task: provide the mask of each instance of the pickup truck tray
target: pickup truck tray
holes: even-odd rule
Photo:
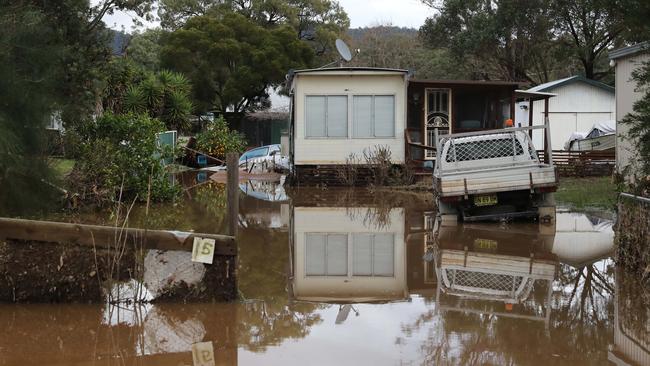
[[[441,175],[434,175],[437,194],[441,197],[454,196],[495,193],[508,191],[525,190],[533,189],[543,187],[555,187],[557,184],[557,180],[555,168],[546,164],[534,164],[536,165],[512,166],[507,166],[495,168],[489,168],[478,170],[461,170],[456,172],[448,171]]]

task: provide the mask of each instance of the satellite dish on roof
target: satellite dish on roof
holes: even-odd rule
[[[336,39],[335,46],[336,44],[336,48],[340,55],[342,59],[346,61],[347,62],[351,61],[352,57],[351,51],[347,45],[344,41],[340,39]]]

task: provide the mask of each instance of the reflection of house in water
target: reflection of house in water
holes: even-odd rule
[[[556,221],[556,232],[555,239],[553,243],[552,252],[557,255],[562,263],[568,264],[574,267],[580,267],[611,255],[614,236],[612,221],[598,218],[579,213],[558,213]]]
[[[304,207],[292,206],[291,246],[292,250],[292,297],[297,300],[345,304],[367,302],[380,302],[406,300],[411,294],[433,298],[437,281],[433,266],[423,260],[428,241],[432,240],[430,225],[434,216],[412,207],[389,208],[372,206],[358,207],[321,207],[322,201],[313,200],[309,203],[301,203]],[[350,313],[351,307],[341,307],[341,313]]]
[[[298,300],[325,302],[365,302],[407,299],[404,234],[404,209],[396,208],[379,212],[373,208],[313,207],[294,207],[293,211],[292,224],[292,285],[293,297]]]

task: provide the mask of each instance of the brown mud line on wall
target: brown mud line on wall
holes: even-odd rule
[[[126,249],[117,263],[115,250],[111,250],[66,244],[11,240],[0,241],[0,302],[33,303],[97,303],[106,301],[106,294],[110,293],[112,284],[133,280],[142,281],[142,270],[147,271],[143,264],[144,256],[142,252]],[[191,284],[175,281],[176,272],[170,271],[170,275],[157,278],[159,293],[153,300],[160,302],[191,301],[199,302],[210,301],[228,301],[236,299],[237,293],[235,262],[235,256],[215,256],[212,265],[198,264],[206,269],[199,282]]]

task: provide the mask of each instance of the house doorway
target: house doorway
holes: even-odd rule
[[[425,136],[425,145],[430,146],[435,146],[435,131],[439,134],[445,134],[450,133],[451,109],[451,89],[426,89],[425,118],[424,124]],[[430,160],[435,159],[435,151],[431,150],[426,150],[425,159]]]

